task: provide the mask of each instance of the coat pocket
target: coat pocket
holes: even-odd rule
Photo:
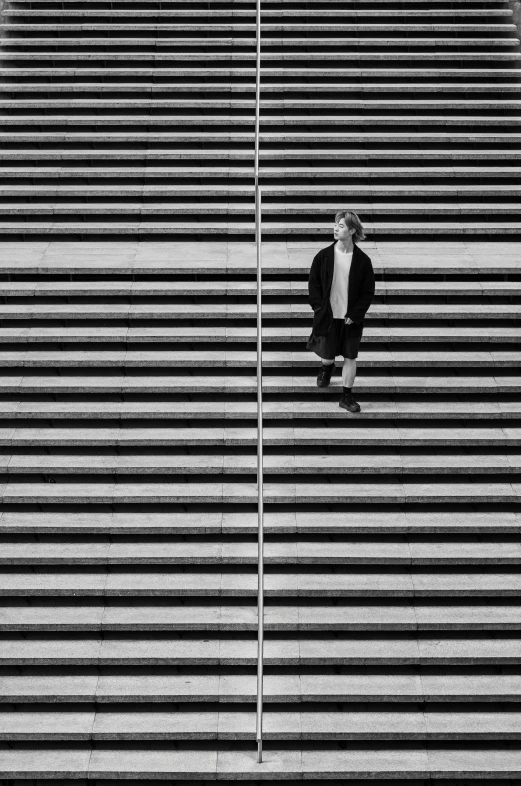
[[[318,328],[324,323],[326,315],[327,309],[327,303],[323,303],[318,309],[314,311],[313,318],[313,329]]]

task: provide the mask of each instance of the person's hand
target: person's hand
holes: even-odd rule
[[[354,324],[352,319],[348,318],[345,319],[345,324],[348,325]]]

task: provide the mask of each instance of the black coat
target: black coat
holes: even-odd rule
[[[330,301],[330,297],[334,268],[334,252],[335,242],[333,244],[319,251],[312,263],[308,282],[309,296],[309,302],[314,311],[313,326],[313,332],[315,336],[326,336],[332,325],[333,316]],[[374,273],[370,258],[355,243],[349,276],[347,317],[353,321],[353,333],[362,333],[365,315],[373,299],[375,290],[375,280]]]

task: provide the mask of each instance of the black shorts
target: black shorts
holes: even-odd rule
[[[344,319],[334,319],[331,328],[326,336],[316,336],[312,333],[307,343],[306,348],[314,352],[323,359],[331,360],[338,356],[342,356],[348,359],[356,359],[358,355],[359,347],[362,334],[361,330],[352,325],[346,325]]]

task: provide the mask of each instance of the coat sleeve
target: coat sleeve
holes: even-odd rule
[[[371,304],[375,291],[375,280],[374,271],[370,259],[368,258],[361,284],[359,297],[353,307],[348,311],[347,316],[358,326],[363,320],[365,315]]]
[[[311,266],[308,282],[309,302],[315,312],[322,305],[323,299],[323,290],[320,272],[320,254],[317,254],[314,259]]]

